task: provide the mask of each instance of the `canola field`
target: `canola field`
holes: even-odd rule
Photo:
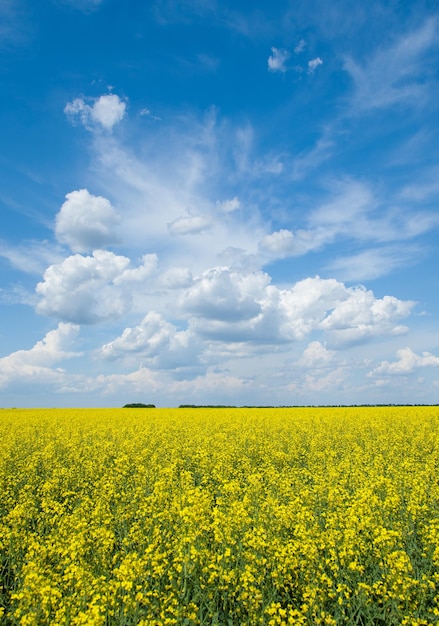
[[[331,625],[426,625],[439,623],[439,407],[381,407],[363,408],[231,409],[0,410],[0,623],[7,625],[70,625],[105,626],[326,624]]]

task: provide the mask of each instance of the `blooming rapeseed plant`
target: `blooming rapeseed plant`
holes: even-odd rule
[[[0,410],[0,624],[27,626],[51,625],[123,626],[198,625],[286,625],[341,624],[426,626],[439,623],[439,409],[435,407],[383,407],[377,408],[239,409],[75,410]]]

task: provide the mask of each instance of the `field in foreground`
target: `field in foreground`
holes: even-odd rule
[[[439,407],[379,408],[233,409],[0,410],[0,624],[30,625],[215,625],[299,624],[422,625],[439,623]]]

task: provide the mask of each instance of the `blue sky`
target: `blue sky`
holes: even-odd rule
[[[436,2],[427,0],[358,2],[313,0],[258,2],[199,0],[43,0],[0,0],[0,406],[116,406],[137,400],[168,407],[184,403],[277,404],[433,403],[439,402],[438,248],[439,222],[439,15]]]

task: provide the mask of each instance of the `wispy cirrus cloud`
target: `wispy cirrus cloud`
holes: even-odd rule
[[[333,198],[311,210],[300,227],[293,229],[283,228],[265,235],[258,243],[259,252],[266,259],[278,259],[301,256],[313,251],[323,249],[346,239],[357,242],[359,249],[355,254],[343,254],[338,251],[336,257],[331,259],[326,268],[333,272],[343,280],[370,280],[390,273],[396,269],[416,262],[423,257],[425,252],[416,242],[416,237],[439,228],[439,216],[433,211],[417,211],[413,207],[409,210],[401,206],[397,210],[387,206],[386,198],[381,198],[374,192],[372,187],[360,181],[351,180],[335,183],[332,189]]]
[[[432,74],[432,69],[429,53],[431,49],[437,47],[437,19],[432,17],[425,21],[421,27],[407,34],[396,39],[393,44],[385,48],[378,49],[371,57],[362,63],[356,61],[351,57],[346,57],[344,65],[345,69],[350,75],[354,84],[354,90],[351,114],[358,114],[365,111],[402,104],[418,105],[430,96],[426,86]]]
[[[399,245],[385,246],[378,248],[370,248],[351,255],[341,256],[328,263],[328,271],[335,273],[343,280],[350,281],[365,281],[372,280],[387,275],[400,268],[414,264],[424,257],[425,251],[420,246],[403,244],[405,245]]]
[[[31,39],[32,29],[25,4],[22,0],[1,0],[0,5],[0,50],[3,48],[13,48],[28,43]]]
[[[62,249],[47,240],[27,240],[23,241],[18,245],[12,245],[0,240],[0,257],[6,258],[13,267],[27,274],[41,275],[48,265],[63,261]]]

